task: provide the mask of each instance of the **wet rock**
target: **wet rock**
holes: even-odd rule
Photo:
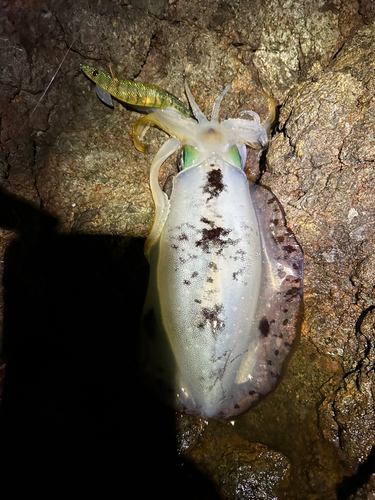
[[[247,500],[251,499],[266,500],[275,499],[285,491],[289,483],[290,469],[290,463],[286,456],[262,444],[249,442],[238,434],[235,427],[231,423],[221,422],[212,422],[185,415],[179,415],[177,419],[177,427],[179,439],[179,449],[183,458],[191,460],[210,478],[221,498],[226,499]]]
[[[287,458],[280,453],[270,450],[266,446],[259,444],[248,444],[226,449],[219,462],[215,480],[220,487],[223,498],[233,499],[264,500],[269,500],[278,498],[278,491],[283,485],[287,485],[290,471],[290,464]]]
[[[176,423],[178,431],[177,436],[177,448],[179,453],[183,455],[187,453],[196,443],[202,434],[205,428],[208,424],[208,421],[201,419],[189,416],[184,414],[178,413],[176,417]]]
[[[339,4],[309,1],[299,2],[285,2],[281,3],[274,0],[268,0],[260,44],[255,53],[254,64],[258,71],[261,84],[269,94],[282,101],[294,85],[303,79],[310,78],[328,65],[330,61],[342,46],[351,31],[361,25],[360,18],[356,9],[356,5],[349,1],[344,1]]]
[[[92,83],[79,71],[80,63],[92,63],[108,71],[110,62],[116,75],[160,85],[182,99],[184,70],[199,106],[209,117],[214,99],[230,81],[233,88],[222,103],[221,118],[237,116],[242,109],[254,109],[264,118],[268,103],[258,91],[263,89],[281,102],[280,123],[272,138],[265,163],[258,169],[256,156],[248,163],[253,176],[272,189],[284,207],[289,224],[305,251],[305,314],[301,341],[291,360],[285,377],[275,392],[232,425],[186,419],[177,431],[180,451],[214,481],[224,496],[248,499],[255,487],[267,498],[286,488],[284,497],[292,499],[321,498],[333,500],[343,477],[355,475],[358,464],[365,463],[374,441],[373,318],[374,298],[374,136],[374,12],[372,2],[331,1],[245,2],[123,1],[3,2],[0,12],[1,44],[0,102],[1,124],[0,182],[6,192],[19,196],[9,205],[0,197],[2,229],[0,247],[2,257],[25,220],[37,242],[41,232],[33,232],[36,215],[48,211],[66,238],[74,234],[86,242],[79,261],[75,261],[73,248],[69,257],[78,272],[92,243],[92,287],[86,288],[88,296],[97,285],[96,275],[108,292],[106,261],[117,266],[125,255],[128,270],[142,269],[142,254],[125,252],[121,244],[123,235],[145,238],[152,223],[153,207],[148,185],[148,173],[153,156],[165,139],[164,133],[154,129],[147,133],[148,154],[144,156],[134,149],[130,136],[132,123],[139,115],[116,103],[112,111],[97,100]],[[74,421],[74,415],[52,390],[39,397],[52,410],[47,414]],[[42,290],[45,283],[54,286],[48,272],[39,277],[35,271],[18,276],[20,289]],[[119,354],[121,360],[116,377],[85,377],[78,369],[78,379],[87,388],[117,379],[127,359]],[[32,356],[41,361],[37,341],[19,345],[33,371]],[[107,340],[86,349],[100,360],[116,342]],[[145,282],[131,275],[132,297],[143,297]],[[148,400],[147,393],[135,391],[131,412],[136,420],[140,400]],[[163,167],[160,180],[161,186],[175,169],[175,158]],[[124,283],[113,288],[110,303],[121,304]],[[139,455],[152,451],[162,456],[162,446],[155,449],[139,440]],[[158,412],[152,404],[143,423],[151,428]],[[86,320],[75,330],[79,345],[86,345],[81,336]],[[77,365],[74,356],[68,349],[63,363]],[[96,253],[94,242],[106,240],[105,251]],[[49,375],[52,365],[40,362]],[[47,237],[37,248],[43,254]],[[54,307],[53,296],[43,295]],[[99,418],[92,429],[102,428]],[[109,316],[116,317],[120,304]],[[91,318],[101,312],[98,305]],[[90,364],[83,355],[82,366]],[[128,384],[120,394],[130,392]]]
[[[284,206],[287,217],[305,252],[305,271],[304,290],[305,316],[302,333],[327,361],[321,387],[315,386],[312,391],[321,390],[323,396],[317,428],[337,449],[337,458],[344,461],[354,475],[359,464],[366,461],[374,442],[374,412],[372,368],[374,333],[372,320],[369,315],[374,305],[373,275],[374,233],[372,221],[374,214],[373,134],[369,131],[373,126],[372,110],[373,102],[373,70],[367,61],[373,57],[374,46],[374,26],[360,29],[351,42],[346,44],[330,66],[322,73],[296,87],[290,94],[281,110],[279,129],[272,140],[268,153],[266,170],[261,181],[270,186]],[[309,484],[313,491],[327,492],[329,487],[314,481]],[[300,356],[303,343],[293,356]]]
[[[375,309],[366,312],[361,320],[356,336],[355,344],[358,349],[356,357],[358,364],[353,371],[344,376],[343,380],[336,380],[335,387],[328,391],[325,399],[320,408],[323,426],[327,439],[329,439],[343,451],[354,467],[365,461],[373,448],[375,440],[375,411],[374,392],[375,382],[374,367]],[[332,432],[327,432],[329,427]]]
[[[375,474],[372,474],[367,484],[359,488],[358,488],[356,492],[347,497],[347,500],[374,500],[375,498]]]

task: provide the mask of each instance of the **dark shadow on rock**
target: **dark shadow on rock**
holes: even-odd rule
[[[350,497],[355,494],[358,489],[366,485],[369,479],[371,474],[375,473],[375,445],[366,460],[358,467],[358,472],[354,475],[349,477],[345,477],[338,487],[337,490],[337,500],[346,500]]]
[[[0,191],[0,226],[18,230],[19,236],[7,247],[4,272],[5,303],[3,348],[7,367],[0,416],[2,489],[11,486],[14,496],[17,492],[53,497],[64,492],[97,496],[104,494],[103,498],[154,498],[159,494],[162,498],[203,499],[217,498],[210,485],[190,464],[183,465],[176,453],[174,413],[154,400],[142,383],[139,354],[139,325],[148,277],[148,266],[143,255],[143,241],[115,236],[89,235],[60,235],[56,230],[57,220],[16,198]]]

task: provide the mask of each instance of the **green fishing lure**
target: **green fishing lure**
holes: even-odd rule
[[[177,109],[183,116],[187,117],[191,116],[190,110],[177,98],[167,91],[155,85],[139,83],[134,81],[117,78],[108,73],[86,65],[81,68],[86,76],[90,79],[106,92],[117,99],[129,105],[140,106],[151,108],[165,109],[169,107]],[[108,104],[111,104],[100,95],[98,96]]]

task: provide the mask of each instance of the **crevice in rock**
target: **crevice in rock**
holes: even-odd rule
[[[369,357],[371,349],[371,342],[366,335],[362,332],[361,327],[363,322],[365,318],[371,311],[375,309],[375,305],[372,305],[363,311],[359,317],[356,324],[356,334],[361,336],[365,339],[366,343],[366,347],[364,351],[364,355],[360,361],[359,362],[357,366],[361,369],[364,363],[364,360],[369,360]]]
[[[350,498],[356,491],[367,483],[371,474],[375,473],[375,445],[371,451],[368,457],[358,468],[357,473],[352,476],[346,476],[338,486],[337,489],[337,500],[346,500]]]
[[[263,175],[266,171],[267,170],[266,166],[267,158],[267,149],[263,149],[259,154],[259,176],[257,180],[257,184],[260,183]]]
[[[375,309],[375,305],[373,305],[364,310],[360,315],[357,321],[355,329],[357,336],[361,336],[366,342],[366,347],[361,358],[357,363],[354,369],[346,374],[345,377],[354,373],[361,370],[364,364],[364,361],[368,358],[371,348],[370,342],[367,337],[363,334],[361,330],[361,326],[364,320],[368,313]]]
[[[362,312],[357,321],[356,327],[356,331],[357,333],[361,333],[361,327],[364,319],[367,315],[369,313],[373,310],[375,309],[375,305],[373,305],[369,307]]]
[[[149,47],[147,52],[143,61],[141,62],[139,71],[135,75],[134,74],[132,79],[135,79],[141,75],[142,70],[146,63],[153,46],[153,42],[156,38],[156,33],[153,33],[151,37]]]
[[[332,57],[332,61],[336,60],[337,56],[339,55],[342,50],[344,46],[344,45],[343,43],[333,55]]]
[[[277,132],[280,132],[283,136],[284,138],[288,140],[289,145],[291,149],[291,154],[295,156],[296,149],[296,145],[292,143],[292,139],[291,138],[288,134],[286,130],[286,126],[291,116],[292,112],[291,110],[288,116],[284,121],[284,125],[283,123],[282,127],[277,126]],[[279,108],[279,114],[280,116],[280,112],[281,106],[277,108]],[[275,129],[275,134],[276,132],[276,127]]]
[[[74,39],[71,46],[69,46],[66,42],[66,45],[70,52],[72,52],[78,55],[86,60],[90,59],[93,60],[102,60],[98,58],[97,59],[90,57],[80,52],[78,49],[74,48],[74,41],[75,41]]]

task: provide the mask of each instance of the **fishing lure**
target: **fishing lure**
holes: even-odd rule
[[[97,84],[97,96],[106,104],[112,106],[110,95],[125,103],[139,107],[152,108],[160,108],[164,109],[168,107],[172,107],[178,110],[184,117],[189,117],[190,113],[189,109],[185,107],[181,101],[167,91],[159,87],[154,85],[138,83],[130,80],[120,79],[113,76],[113,75],[86,65],[83,65],[82,70],[93,82]]]
[[[267,146],[269,130],[275,115],[275,107],[271,99],[269,117],[262,125],[256,112],[246,112],[251,118],[228,119],[222,122],[218,120],[220,104],[230,86],[226,87],[215,101],[210,121],[202,114],[185,82],[186,93],[195,119],[188,117],[177,107],[157,109],[133,123],[133,137],[138,148],[145,129],[149,124],[157,125],[171,136],[156,154],[150,170],[150,185],[155,205],[155,220],[145,244],[145,254],[150,264],[150,275],[142,322],[144,365],[150,383],[163,399],[177,409],[200,417],[229,418],[242,412],[274,388],[282,372],[283,364],[290,353],[297,329],[302,299],[302,251],[293,234],[286,226],[283,211],[276,198],[269,190],[249,183],[243,170],[246,158],[246,145],[259,149]],[[175,151],[180,151],[180,171],[174,178],[170,197],[159,188],[158,172],[165,160]]]

